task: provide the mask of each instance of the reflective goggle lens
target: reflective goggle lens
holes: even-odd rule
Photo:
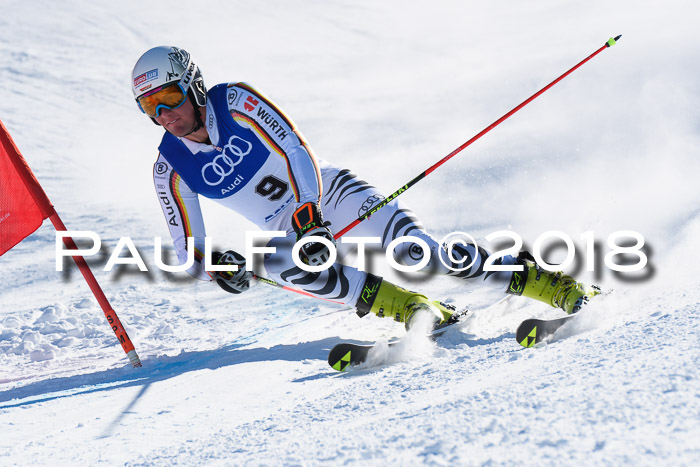
[[[160,116],[161,110],[165,108],[173,110],[182,105],[185,101],[187,96],[178,83],[174,83],[153,91],[152,92],[140,97],[137,101],[142,111],[150,117],[154,118]]]

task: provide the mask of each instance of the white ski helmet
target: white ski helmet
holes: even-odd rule
[[[197,65],[188,52],[181,48],[170,46],[159,46],[149,50],[142,55],[134,66],[132,73],[132,89],[136,102],[143,95],[165,85],[178,82],[184,93],[189,94],[197,106],[205,106],[207,97],[202,75]]]

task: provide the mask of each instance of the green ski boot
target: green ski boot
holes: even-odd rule
[[[546,271],[530,260],[529,254],[519,256],[518,262],[524,266],[524,271],[514,271],[507,293],[531,298],[548,304],[554,307],[563,309],[568,315],[578,312],[585,303],[592,297],[600,293],[600,289],[596,286],[587,286],[560,272],[554,272]]]
[[[411,321],[419,310],[426,310],[433,314],[436,326],[445,322],[452,316],[454,310],[438,301],[431,301],[424,295],[409,291],[384,280],[380,277],[369,274],[357,303],[357,314],[361,317],[371,312],[380,317],[393,317],[396,321],[405,323],[406,329],[410,328]]]

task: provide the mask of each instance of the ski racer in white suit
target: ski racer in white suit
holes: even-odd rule
[[[245,270],[244,256],[232,251],[212,253],[213,264],[238,264],[239,271],[210,273],[204,270],[204,248],[205,228],[198,197],[205,196],[241,214],[265,231],[286,230],[287,237],[272,239],[268,245],[277,248],[277,253],[265,256],[265,268],[274,281],[303,290],[315,296],[355,306],[360,317],[370,312],[408,323],[416,310],[428,308],[439,322],[449,319],[451,310],[439,302],[431,302],[422,294],[406,290],[376,276],[337,262],[323,272],[308,272],[296,266],[291,257],[291,247],[298,239],[322,237],[334,243],[332,232],[343,228],[385,198],[382,193],[346,169],[341,169],[317,157],[294,124],[269,98],[248,84],[238,82],[216,85],[207,92],[198,66],[184,49],[164,46],[148,50],[136,63],[132,75],[134,95],[141,110],[165,130],[154,169],[154,185],[181,263],[187,260],[186,237],[194,237],[195,263],[187,272],[200,279],[215,282],[229,292],[240,293],[248,289],[253,272]],[[444,274],[479,283],[510,293],[532,297],[563,309],[568,313],[576,312],[586,298],[583,286],[567,276],[547,272],[536,266],[527,256],[499,258],[494,264],[519,264],[524,266],[522,272],[484,272],[484,262],[489,254],[480,247],[454,245],[452,255],[455,260],[465,259],[470,268],[459,272],[461,263],[453,263],[451,269],[438,259],[438,253],[450,265],[449,257],[410,210],[394,200],[353,229],[352,236],[380,237],[382,249],[397,237],[409,235],[422,239],[431,250],[430,260],[424,269],[434,274]],[[308,243],[300,249],[301,260],[310,265],[324,264],[329,256],[329,247],[318,241]],[[408,266],[418,264],[425,253],[419,245],[403,243],[392,252],[397,261]],[[338,247],[340,256],[355,245],[340,243]]]

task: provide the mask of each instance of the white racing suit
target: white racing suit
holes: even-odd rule
[[[218,84],[209,91],[204,122],[212,144],[197,143],[165,133],[159,149],[160,153],[154,167],[154,184],[181,264],[187,260],[186,237],[194,237],[196,263],[187,271],[201,280],[212,280],[205,271],[203,262],[205,230],[198,196],[205,196],[239,213],[265,231],[286,231],[287,237],[271,239],[268,245],[278,250],[274,255],[265,254],[265,268],[270,277],[280,283],[301,289],[318,297],[355,306],[368,274],[338,261],[325,271],[312,273],[297,267],[291,259],[291,247],[297,239],[291,227],[291,215],[299,205],[308,202],[320,202],[324,220],[332,232],[337,232],[385,199],[379,191],[347,170],[339,168],[317,158],[291,120],[264,95],[245,83]],[[429,234],[410,210],[393,200],[349,232],[350,237],[380,237],[382,250],[394,239],[406,235],[418,237],[425,241],[431,250],[431,260],[423,269],[432,273],[445,274],[480,282],[505,292],[511,277],[511,272],[485,272],[483,268],[487,253],[470,245],[452,250],[454,259],[466,258],[466,265],[473,260],[473,265],[464,271],[455,271],[445,266],[437,257],[442,248]],[[397,262],[409,266],[418,264],[424,253],[418,244],[403,243],[392,252]],[[339,257],[358,246],[338,242]],[[496,264],[513,264],[515,258],[508,256],[497,259]],[[452,263],[455,270],[461,265]]]

